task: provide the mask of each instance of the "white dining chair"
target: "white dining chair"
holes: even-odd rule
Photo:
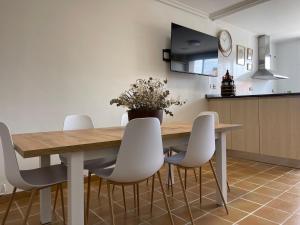
[[[128,118],[128,113],[126,112],[122,114],[121,121],[121,126],[126,126],[129,121]]]
[[[26,191],[31,191],[30,199],[24,216],[23,225],[27,224],[28,217],[30,213],[33,202],[35,196],[39,190],[53,186],[57,186],[57,190],[60,190],[61,195],[63,219],[65,225],[65,219],[64,200],[62,187],[62,183],[67,181],[67,170],[65,166],[61,164],[40,168],[28,170],[20,170],[17,160],[15,151],[14,147],[9,130],[4,123],[0,122],[0,133],[1,143],[3,151],[4,161],[4,168],[7,180],[14,187],[10,198],[9,203],[3,217],[1,225],[4,225],[6,221],[8,215],[16,193],[17,189],[20,189]]]
[[[121,126],[126,126],[129,121],[128,117],[128,113],[126,112],[122,114],[121,121]],[[164,146],[163,150],[165,155],[166,154],[168,156],[170,156],[170,150],[169,148],[165,148]],[[168,188],[170,183],[170,181],[172,180],[168,179]],[[134,199],[136,195],[135,194],[135,185],[134,188]],[[149,179],[147,179],[147,184],[148,186]],[[154,180],[154,179],[155,178],[151,179]],[[170,170],[169,173],[170,175]],[[172,190],[173,192],[173,189]]]
[[[141,118],[131,120],[127,125],[123,136],[117,159],[115,167],[111,168],[98,169],[92,170],[93,173],[107,181],[108,197],[112,224],[115,224],[111,191],[111,184],[118,185],[131,185],[135,184],[137,187],[137,195],[139,196],[139,183],[144,181],[148,178],[153,177],[154,174],[157,174],[167,210],[172,224],[174,224],[162,182],[159,170],[164,165],[164,158],[162,141],[160,123],[157,118]],[[139,205],[139,197],[137,203]],[[139,208],[138,206],[138,216],[139,214]]]
[[[227,213],[228,215],[228,210],[217,178],[212,164],[211,159],[215,151],[215,127],[213,115],[200,115],[194,120],[191,134],[188,143],[187,150],[179,153],[173,156],[166,158],[166,162],[176,166],[181,186],[186,204],[192,224],[194,224],[193,219],[187,197],[186,192],[181,175],[180,170],[181,168],[185,170],[188,169],[201,168],[205,163],[209,162],[212,171],[219,191],[223,201]],[[203,198],[201,198],[202,194],[201,185],[199,189],[200,199],[200,205]]]
[[[85,115],[68,115],[65,119],[63,129],[65,131],[81,130],[86,129],[93,129],[94,127],[92,120],[89,116]],[[92,172],[91,174],[92,169],[110,167],[108,166],[112,166],[115,164],[117,155],[114,155],[110,157],[103,157],[95,159],[88,160],[84,160],[84,169],[89,171],[88,172],[88,185],[90,185],[90,183]],[[67,159],[63,154],[59,155],[59,156],[63,164],[67,165]],[[88,191],[87,196],[86,209],[89,208],[90,198],[90,194]],[[100,195],[102,182],[101,178],[99,181],[98,194],[98,198]],[[88,211],[85,212],[86,216],[85,219],[87,224],[88,222],[88,215],[89,215]],[[57,196],[57,193],[54,195]],[[125,196],[122,197],[125,199]],[[87,189],[90,190],[90,188]]]
[[[203,111],[198,114],[198,116],[205,115],[212,115],[214,119],[214,123],[216,127],[220,122],[219,118],[219,114],[217,112],[211,111]],[[181,152],[185,152],[187,148],[187,146],[174,146],[170,148],[170,151],[173,152],[177,153]],[[200,187],[202,183],[201,178],[201,167],[199,170],[199,179]],[[187,172],[185,169],[185,177],[184,181],[185,183],[185,187],[186,189],[187,181]],[[228,181],[227,182],[227,188],[230,193],[230,187]],[[195,178],[196,176],[196,170],[194,170]],[[197,178],[196,181],[197,183]]]

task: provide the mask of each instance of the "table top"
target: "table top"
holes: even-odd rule
[[[59,154],[63,153],[81,151],[85,151],[120,146],[124,130],[124,127],[110,127],[106,128],[100,128],[71,131],[58,131],[46,132],[32,133],[16,134],[12,135],[13,142],[18,153],[25,158],[35,157],[45,155]],[[162,136],[163,140],[170,138],[177,138],[189,135],[192,129],[192,123],[167,123],[162,125]],[[229,131],[241,127],[241,124],[220,124],[216,126],[216,133]]]

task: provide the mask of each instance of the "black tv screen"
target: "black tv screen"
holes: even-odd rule
[[[218,76],[218,39],[215,37],[172,23],[171,40],[171,71],[178,72],[194,74],[210,76]]]

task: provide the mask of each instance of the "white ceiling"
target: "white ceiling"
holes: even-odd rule
[[[293,38],[300,37],[300,0],[272,0],[247,9],[243,10],[222,18],[225,21],[229,23],[253,32],[257,34],[266,34],[271,35],[272,40],[277,41],[289,38]],[[227,7],[231,5],[243,1],[241,0],[179,0],[179,1],[199,10],[209,13],[211,13]]]
[[[241,1],[242,0],[180,0],[178,1],[200,10],[210,14],[211,13],[219,10],[229,6],[237,3]]]

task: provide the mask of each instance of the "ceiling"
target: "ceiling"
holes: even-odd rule
[[[186,4],[192,7],[200,10],[210,14],[211,13],[219,10],[237,3],[241,1],[242,0],[180,0],[178,1]]]
[[[278,41],[291,38],[295,38],[300,37],[300,0],[271,0],[243,10],[234,13],[230,15],[226,16],[220,19],[229,23],[245,29],[250,31],[256,34],[264,34],[271,35],[272,41]],[[225,8],[234,4],[241,2],[243,0],[177,0],[188,5],[196,9],[201,10],[210,14],[217,11]]]

